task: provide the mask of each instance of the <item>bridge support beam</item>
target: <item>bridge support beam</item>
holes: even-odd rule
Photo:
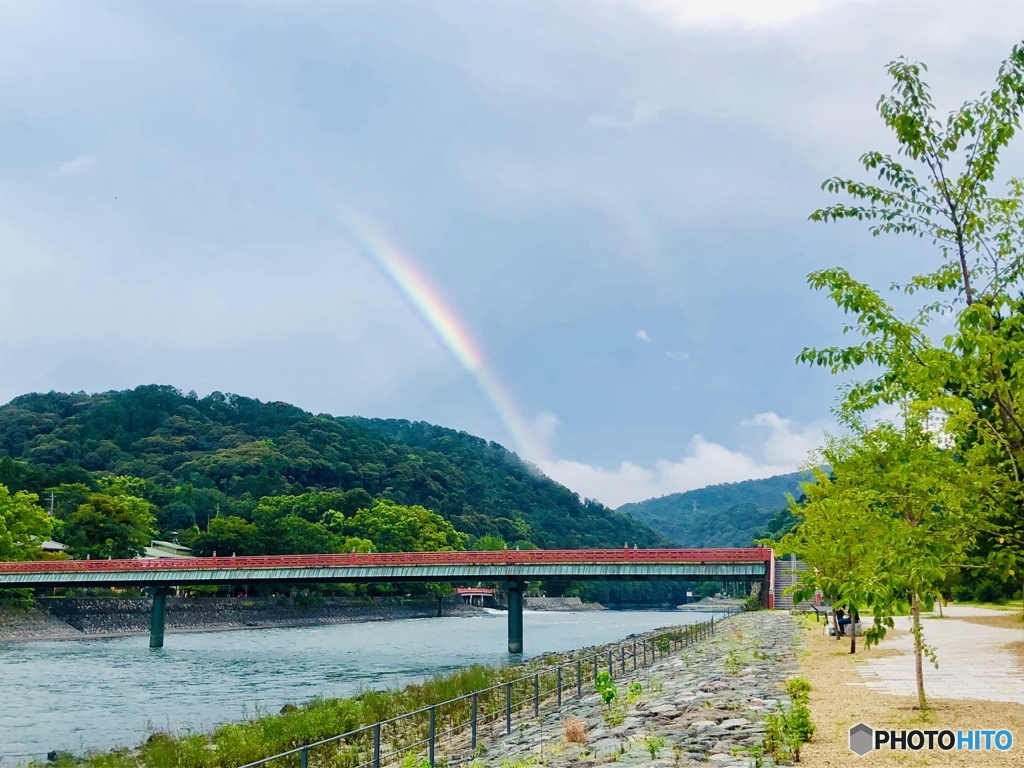
[[[173,594],[173,589],[168,587],[161,587],[153,589],[153,601],[151,613],[150,642],[150,648],[162,648],[164,644],[166,601],[167,596]]]
[[[527,584],[523,582],[513,582],[508,587],[508,653],[513,654],[521,654],[523,650],[523,594],[526,590]]]

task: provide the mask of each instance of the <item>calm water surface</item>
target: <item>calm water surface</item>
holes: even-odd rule
[[[178,634],[167,634],[165,649],[150,651],[147,637],[13,644],[0,644],[0,765],[9,766],[54,749],[83,750],[140,743],[151,730],[208,730],[218,723],[245,718],[259,712],[276,712],[285,702],[300,702],[316,696],[342,696],[362,689],[395,686],[474,663],[493,664],[508,662],[505,614],[495,614],[469,618],[434,618],[300,628]],[[573,613],[525,612],[526,655],[567,650],[614,641],[636,632],[708,619],[708,614],[685,612],[632,612],[601,611]]]

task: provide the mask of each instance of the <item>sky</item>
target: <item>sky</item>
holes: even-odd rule
[[[884,65],[900,55],[926,62],[939,107],[946,110],[990,87],[1000,62],[1022,35],[1018,2],[961,2],[598,0],[547,2],[392,1],[352,2],[0,2],[0,403],[29,391],[103,391],[159,382],[204,395],[216,390],[298,405],[314,412],[430,421],[496,440],[584,496],[613,506],[682,490],[794,470],[830,429],[837,382],[826,373],[795,364],[800,348],[839,342],[842,317],[804,282],[810,270],[838,264],[882,287],[931,262],[934,255],[920,242],[872,239],[858,224],[812,225],[809,213],[830,200],[819,187],[825,177],[856,175],[861,152],[895,148],[873,108],[888,85]]]

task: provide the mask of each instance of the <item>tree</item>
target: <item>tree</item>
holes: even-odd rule
[[[113,496],[101,493],[90,494],[88,502],[80,506],[65,522],[65,536],[69,554],[75,558],[108,558],[127,559],[139,556],[149,544],[155,532],[154,524],[153,505],[139,498],[129,495]]]
[[[507,546],[506,542],[499,536],[488,534],[478,538],[473,544],[473,548],[478,551],[495,551],[505,549]]]
[[[22,491],[11,494],[6,485],[0,484],[0,560],[31,560],[42,556],[41,542],[49,538],[51,531],[51,523],[45,512],[38,504],[38,495]]]
[[[806,486],[807,503],[793,512],[802,518],[801,526],[780,541],[780,552],[797,552],[812,569],[802,577],[806,586],[818,588],[836,599],[848,601],[853,610],[873,612],[874,626],[865,634],[868,645],[878,642],[894,624],[891,617],[910,605],[919,706],[926,708],[922,656],[935,657],[924,641],[920,611],[929,609],[940,584],[966,564],[967,555],[993,503],[989,488],[991,472],[971,454],[961,455],[939,446],[944,435],[930,424],[927,415],[907,407],[901,424],[883,422],[871,428],[861,426],[853,437],[829,441],[821,457],[833,468],[834,480],[819,475],[819,484]]]
[[[846,604],[853,618],[872,604],[871,590],[878,566],[882,559],[881,540],[873,515],[856,513],[862,510],[857,506],[858,478],[845,475],[834,479],[820,468],[820,464],[845,466],[844,461],[858,449],[852,438],[830,438],[816,459],[813,475],[814,482],[803,483],[804,497],[802,502],[791,499],[790,514],[798,525],[774,545],[777,557],[794,553],[810,566],[810,570],[801,573],[799,588],[794,591],[794,600],[806,600],[818,591],[835,606]],[[850,653],[856,652],[856,633],[850,631]]]
[[[243,556],[264,554],[263,538],[257,526],[236,516],[222,516],[210,521],[207,531],[195,534],[188,542],[196,556],[210,556],[217,552],[223,556],[237,555]]]
[[[377,500],[370,509],[359,510],[347,523],[346,532],[350,535],[370,539],[383,551],[448,551],[465,549],[469,539],[466,535],[458,532],[444,518],[420,506],[404,506],[385,500]]]
[[[878,404],[915,400],[945,414],[948,430],[959,442],[973,441],[986,448],[989,463],[999,468],[1008,500],[984,530],[990,545],[989,562],[1005,579],[1013,576],[1024,556],[1024,318],[1017,309],[1024,282],[1024,180],[1009,179],[1005,196],[990,194],[989,185],[996,181],[1001,151],[1017,133],[1024,104],[1024,45],[1017,45],[1000,68],[994,89],[939,120],[928,86],[923,82],[924,65],[899,59],[887,67],[894,82],[891,93],[880,100],[877,109],[899,144],[897,157],[872,150],[860,158],[865,170],[878,176],[878,184],[838,178],[827,179],[822,188],[853,199],[817,210],[811,217],[814,221],[867,220],[872,234],[911,234],[934,244],[937,258],[933,270],[910,276],[892,289],[923,297],[913,316],[902,318],[879,292],[838,266],[810,274],[810,286],[827,292],[838,307],[854,319],[843,328],[863,339],[854,345],[802,350],[800,360],[844,374],[867,364],[879,371],[875,377],[845,385],[838,413],[846,420],[855,419]],[[931,321],[952,315],[953,330],[936,343],[929,329]]]

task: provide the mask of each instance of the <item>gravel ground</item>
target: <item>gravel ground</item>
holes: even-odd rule
[[[593,690],[581,701],[568,702],[560,711],[542,714],[541,718],[513,728],[513,733],[488,743],[488,750],[478,761],[478,765],[517,768],[533,765],[560,766],[592,766],[614,762],[634,767],[709,765],[731,768],[748,767],[753,760],[741,750],[762,744],[765,715],[786,702],[781,686],[784,680],[794,675],[799,665],[795,654],[801,633],[797,620],[787,614],[765,611],[738,615],[722,623],[715,637],[656,662],[638,678],[644,692],[632,703],[625,703],[629,679],[618,681],[619,699],[624,704],[618,712],[610,712]],[[572,716],[586,723],[586,744],[566,744],[564,722]]]

